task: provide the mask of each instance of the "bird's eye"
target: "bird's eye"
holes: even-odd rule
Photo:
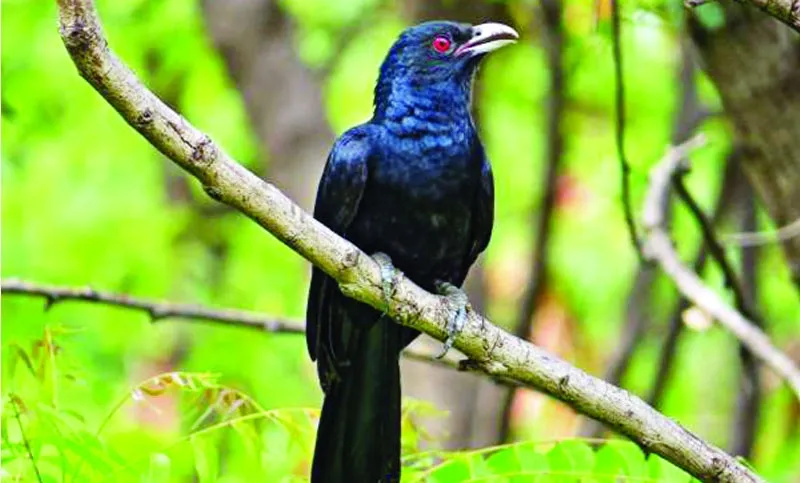
[[[432,42],[432,47],[436,52],[440,53],[444,53],[448,52],[450,48],[452,43],[450,39],[444,36],[437,36]]]

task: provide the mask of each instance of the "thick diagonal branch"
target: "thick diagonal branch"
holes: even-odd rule
[[[81,74],[129,123],[163,153],[199,180],[212,197],[239,210],[339,282],[341,290],[348,296],[385,311],[398,322],[426,333],[440,340],[445,339],[449,308],[445,300],[424,291],[407,279],[399,283],[388,307],[383,300],[380,271],[376,263],[353,245],[329,230],[299,208],[273,186],[257,177],[238,164],[206,136],[168,107],[142,85],[133,73],[109,50],[91,0],[59,0],[61,34],[67,49]],[[754,473],[723,451],[702,440],[629,393],[589,375],[553,355],[509,334],[472,311],[454,346],[469,358],[471,368],[545,392],[565,402],[579,412],[602,421],[618,432],[632,438],[649,451],[660,455],[701,479],[708,481],[761,481]]]

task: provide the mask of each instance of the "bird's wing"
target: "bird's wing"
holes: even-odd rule
[[[372,151],[369,133],[365,126],[359,126],[348,131],[337,140],[330,153],[319,185],[313,217],[341,236],[345,236],[349,226],[356,215],[365,188],[367,177],[367,163]],[[316,360],[318,345],[326,330],[325,324],[327,299],[331,291],[325,287],[333,282],[319,268],[313,267],[309,293],[306,318],[306,337],[308,350],[312,360]]]
[[[494,218],[494,182],[490,163],[485,154],[483,148],[479,143],[478,155],[480,159],[481,172],[478,187],[473,205],[470,241],[471,245],[468,252],[465,267],[466,271],[474,263],[478,256],[487,246],[491,236]]]

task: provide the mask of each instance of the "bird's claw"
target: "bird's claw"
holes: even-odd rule
[[[447,298],[456,308],[449,319],[446,327],[446,331],[448,336],[444,344],[440,353],[436,355],[436,359],[440,359],[444,357],[452,347],[456,337],[461,333],[466,323],[467,315],[467,311],[470,307],[468,298],[465,292],[461,289],[447,282],[437,282],[436,287],[439,294]]]
[[[380,267],[381,275],[381,285],[384,301],[388,309],[391,298],[394,294],[399,277],[399,273],[393,265],[390,257],[384,253],[380,252],[376,252],[372,257]]]

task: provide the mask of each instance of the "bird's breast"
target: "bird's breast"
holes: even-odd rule
[[[454,156],[447,156],[448,150],[437,150],[436,155],[424,154],[409,157],[405,152],[393,158],[385,158],[375,166],[370,166],[367,186],[359,207],[359,213],[348,236],[358,245],[368,252],[382,251],[388,254],[397,266],[416,282],[424,286],[429,285],[435,279],[443,279],[459,283],[466,253],[471,243],[470,236],[473,203],[478,182],[478,170],[473,167],[467,150],[453,150]]]
[[[436,129],[437,124],[426,123],[427,129],[422,129],[420,125],[415,125],[416,129],[405,130],[403,126],[397,127],[400,133],[389,136],[390,142],[385,143],[388,149],[369,167],[370,183],[391,190],[398,190],[409,196],[431,202],[463,194],[464,189],[472,186],[476,177],[476,159],[472,154],[473,149],[470,131],[463,129]],[[404,119],[401,123],[412,124],[408,119],[417,119],[412,117]]]

